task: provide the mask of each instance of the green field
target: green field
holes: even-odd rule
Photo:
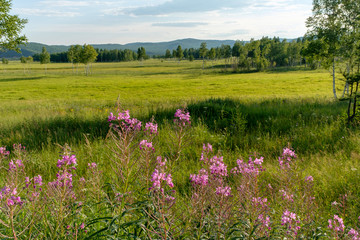
[[[360,152],[359,129],[346,125],[343,117],[348,103],[332,100],[332,78],[326,70],[312,71],[303,67],[289,68],[281,68],[264,72],[240,73],[233,73],[229,65],[225,71],[223,61],[207,62],[206,68],[202,70],[202,62],[148,60],[143,62],[113,63],[97,63],[92,65],[92,75],[85,76],[81,65],[74,69],[71,64],[48,64],[46,74],[42,65],[35,63],[25,67],[18,62],[11,62],[0,70],[0,146],[7,146],[9,150],[14,143],[20,143],[26,146],[29,152],[29,172],[33,174],[41,174],[45,180],[52,180],[56,174],[55,164],[59,154],[59,145],[69,144],[78,157],[78,173],[86,173],[87,162],[97,162],[107,179],[111,179],[111,173],[106,171],[109,163],[109,150],[106,146],[106,137],[109,127],[106,120],[109,113],[117,110],[117,101],[123,110],[129,109],[132,116],[147,122],[153,115],[161,131],[159,136],[157,154],[172,154],[167,147],[168,137],[172,130],[169,126],[177,108],[187,107],[192,118],[192,126],[188,140],[190,144],[185,146],[180,159],[172,168],[177,170],[172,173],[176,190],[185,196],[188,188],[188,175],[198,171],[202,144],[209,142],[224,156],[224,162],[233,167],[235,159],[244,158],[255,153],[265,157],[264,164],[267,170],[261,179],[275,185],[280,184],[275,180],[278,160],[283,148],[289,146],[299,155],[299,172],[301,176],[313,175],[315,194],[321,214],[320,218],[325,225],[327,219],[332,217],[331,202],[338,200],[340,195],[348,194],[349,198],[345,216],[346,223],[355,224],[359,215],[360,188],[358,183],[360,179]],[[340,92],[344,82],[338,81],[338,89]]]

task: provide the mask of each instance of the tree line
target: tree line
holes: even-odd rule
[[[168,59],[175,58],[179,60],[186,59],[191,61],[196,59],[205,61],[206,60],[214,61],[220,59],[225,59],[226,62],[225,67],[229,63],[233,68],[245,70],[255,69],[260,71],[268,68],[284,66],[295,66],[308,63],[311,63],[312,68],[317,66],[312,64],[313,63],[312,59],[307,60],[304,54],[307,43],[303,38],[299,38],[290,42],[286,40],[282,40],[277,37],[272,38],[264,37],[258,41],[253,39],[249,42],[240,41],[236,41],[233,46],[223,44],[219,47],[208,49],[206,42],[202,42],[199,49],[191,48],[182,50],[181,46],[171,52],[169,49],[166,50],[165,55],[157,57]]]
[[[122,50],[120,49],[106,50],[108,49],[94,49],[97,55],[96,59],[93,61],[98,62],[116,62],[131,61],[138,60],[138,53],[134,51],[127,49]],[[69,48],[69,50],[65,52],[55,53],[50,54],[50,61],[56,63],[61,63],[72,62],[70,57],[69,59],[69,54],[72,55],[73,51],[77,51],[81,54],[80,48],[82,47],[79,45],[74,45]],[[41,54],[40,53],[38,54],[34,54],[33,57],[34,61],[40,61]],[[149,58],[146,54],[142,57],[145,59]],[[80,54],[79,57],[79,64],[81,60]],[[75,55],[78,54],[77,52]],[[75,62],[77,61],[76,59]]]

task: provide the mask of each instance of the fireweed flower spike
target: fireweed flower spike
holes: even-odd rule
[[[348,236],[352,239],[350,240],[360,240],[360,238],[359,234],[355,229],[351,228],[352,229],[348,232]]]
[[[279,162],[280,168],[284,169],[285,168],[290,168],[290,163],[291,165],[292,160],[297,158],[297,154],[296,156],[295,152],[288,148],[284,148],[283,151],[282,155],[283,156],[279,157]]]
[[[5,149],[7,148],[5,147],[0,147],[0,158],[3,157],[5,158],[6,157],[11,153]]]
[[[231,196],[231,187],[227,186],[225,187],[217,187],[216,190],[216,194],[218,195],[222,195],[226,197],[229,196]]]
[[[298,218],[295,213],[285,210],[283,213],[281,220],[281,225],[286,226],[287,232],[287,234],[296,236],[301,227],[299,226],[300,222]]]
[[[184,111],[186,110],[181,109],[177,109],[174,115],[175,119],[174,120],[175,123],[180,126],[183,127],[191,125],[190,114],[191,113]]]
[[[147,123],[146,122],[145,128],[145,132],[150,135],[156,135],[158,132],[158,125],[151,122]]]
[[[144,150],[148,151],[150,150],[154,151],[154,149],[152,143],[153,142],[149,142],[146,140],[142,140],[139,145],[140,150]]]
[[[117,118],[112,112],[108,117],[108,122],[110,122],[110,127],[114,127],[117,128],[119,127],[126,131],[133,130],[139,131],[141,128],[142,123],[138,120],[135,118],[131,118],[129,112],[129,110],[127,110],[123,112],[119,112]],[[114,124],[113,122],[117,120],[118,122],[118,124]]]
[[[328,222],[328,228],[333,230],[335,234],[336,236],[338,232],[344,232],[345,227],[342,217],[341,219],[338,215],[334,215],[333,219],[329,219]]]
[[[165,182],[171,188],[175,187],[172,181],[172,177],[171,174],[167,174],[165,173],[166,165],[165,167],[166,160],[165,158],[163,163],[161,160],[161,157],[158,157],[157,160],[157,164],[158,164],[151,176],[151,182],[153,183],[151,188],[148,189],[151,190],[155,190],[153,191],[160,190],[160,192],[164,192],[164,189],[162,183]]]

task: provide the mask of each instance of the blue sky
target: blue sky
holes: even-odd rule
[[[133,42],[154,42],[169,41],[183,38],[249,40],[253,38],[258,39],[264,36],[278,36],[284,38],[295,38],[301,36],[306,32],[305,21],[311,14],[312,0],[13,0],[12,13],[28,19],[28,23],[23,31],[30,41],[48,44],[63,44],[67,45],[76,44],[118,43],[122,44]]]

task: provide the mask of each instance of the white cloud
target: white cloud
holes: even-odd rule
[[[51,10],[47,9],[43,9],[25,8],[16,9],[19,14],[27,16],[37,16],[56,17],[72,17],[81,16],[81,13],[72,11]]]
[[[190,28],[199,26],[208,25],[208,23],[200,22],[164,22],[160,23],[153,23],[152,26],[161,27],[175,27]]]
[[[88,6],[92,3],[88,1],[41,1],[40,4],[45,5],[47,7],[79,7]]]

